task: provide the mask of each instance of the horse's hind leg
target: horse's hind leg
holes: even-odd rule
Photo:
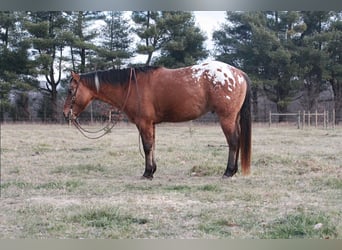
[[[238,169],[239,145],[240,126],[239,125],[236,121],[236,119],[231,119],[231,116],[230,118],[223,119],[225,118],[220,119],[221,126],[226,138],[229,147],[227,167],[223,177],[230,177],[234,175],[237,171]]]
[[[157,167],[154,158],[155,137],[155,125],[153,124],[147,124],[149,125],[138,126],[139,131],[142,139],[143,147],[145,155],[145,170],[143,176],[144,177],[150,179],[152,179]]]

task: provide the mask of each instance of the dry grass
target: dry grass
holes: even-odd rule
[[[178,125],[165,124],[157,127],[157,160],[158,168],[153,181],[140,180],[145,163],[139,153],[137,129],[131,125],[119,125],[110,134],[99,140],[87,140],[72,127],[52,125],[1,125],[1,189],[0,238],[342,238],[342,171],[341,148],[342,129],[328,130],[316,129],[298,130],[293,127],[273,128],[254,126],[252,170],[251,176],[245,178],[239,174],[230,179],[221,179],[226,164],[227,150],[224,137],[218,125],[203,126],[187,123]]]

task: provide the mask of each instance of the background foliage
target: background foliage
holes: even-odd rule
[[[74,11],[16,12],[1,11],[0,16],[0,119],[25,120],[33,120],[37,117],[42,120],[55,122],[61,120],[60,109],[68,79],[70,70],[85,72],[98,69],[120,68],[134,66],[134,56],[146,56],[145,65],[160,65],[172,68],[190,65],[212,58],[231,64],[247,72],[253,81],[253,116],[258,117],[260,95],[276,105],[277,112],[287,112],[289,106],[294,100],[299,99],[303,108],[307,110],[314,110],[320,93],[325,90],[331,90],[337,117],[342,116],[342,68],[341,64],[342,46],[342,12],[330,11],[279,11],[247,12],[228,12],[222,25],[215,30],[212,37],[215,47],[212,51],[205,47],[205,42],[208,38],[200,28],[196,25],[193,12],[173,11],[149,11],[115,12]],[[103,105],[94,105],[101,110],[94,109],[95,114],[103,113]]]

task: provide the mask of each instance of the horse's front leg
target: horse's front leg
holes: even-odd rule
[[[152,124],[150,124],[138,126],[139,131],[142,139],[143,147],[145,155],[145,171],[143,175],[143,177],[150,179],[152,179],[157,167],[155,161],[154,157],[155,137],[155,126],[152,122]]]

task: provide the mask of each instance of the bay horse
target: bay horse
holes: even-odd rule
[[[81,74],[71,72],[70,85],[63,112],[65,117],[74,121],[81,112],[95,99],[108,103],[125,113],[130,121],[136,125],[142,139],[143,148],[145,155],[145,170],[142,176],[151,179],[157,168],[154,155],[155,147],[155,125],[164,122],[181,122],[195,119],[210,111],[214,112],[218,115],[219,121],[229,147],[227,167],[222,177],[231,177],[237,172],[239,152],[241,148],[241,164],[242,174],[247,176],[250,172],[251,156],[251,107],[250,80],[244,72],[230,65],[216,61],[212,61],[196,65],[175,69],[170,69],[163,67],[154,67],[150,66],[121,69],[114,69]]]

